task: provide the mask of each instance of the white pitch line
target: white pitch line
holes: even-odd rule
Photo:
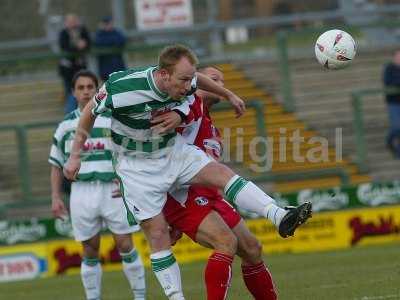
[[[355,300],[374,300],[391,299],[400,299],[400,294],[393,294],[389,295],[373,296],[366,296],[359,298],[355,298]]]

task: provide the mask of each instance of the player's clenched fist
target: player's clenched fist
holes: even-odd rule
[[[76,180],[77,175],[79,171],[81,164],[80,158],[78,157],[71,156],[64,167],[63,171],[64,175],[68,180],[72,180],[72,181]]]

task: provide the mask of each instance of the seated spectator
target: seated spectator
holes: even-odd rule
[[[105,81],[108,79],[108,75],[114,72],[124,70],[126,69],[125,64],[123,58],[123,48],[126,42],[126,38],[123,33],[115,28],[111,17],[106,17],[102,19],[99,25],[99,28],[96,33],[95,38],[95,44],[99,49],[99,54],[97,55],[99,74],[102,80]]]

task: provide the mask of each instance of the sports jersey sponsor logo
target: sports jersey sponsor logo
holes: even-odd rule
[[[197,205],[202,206],[206,206],[208,203],[209,202],[207,198],[203,197],[199,197],[195,198],[195,201]]]
[[[98,102],[98,104],[107,97],[107,93],[105,89],[100,89],[96,95],[95,96],[95,100],[97,104]]]
[[[101,150],[105,150],[105,144],[99,141],[96,143],[90,142],[86,142],[83,147],[83,151],[88,151]]]
[[[219,158],[221,156],[222,148],[220,143],[219,142],[219,141],[212,139],[204,139],[203,144],[204,147],[206,152],[215,158]]]

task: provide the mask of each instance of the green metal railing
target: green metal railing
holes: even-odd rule
[[[355,142],[357,158],[356,159],[356,163],[358,167],[361,172],[368,172],[367,155],[367,145],[365,135],[364,121],[363,104],[364,100],[366,96],[383,95],[395,93],[399,93],[400,91],[398,88],[374,88],[372,89],[364,89],[355,91],[351,93],[351,100],[353,111],[353,127],[355,134]]]
[[[18,169],[17,173],[20,180],[20,187],[22,198],[11,203],[0,204],[0,214],[9,208],[17,208],[44,204],[50,201],[48,197],[42,197],[36,198],[32,196],[32,186],[29,151],[29,146],[27,140],[29,129],[47,128],[54,127],[59,123],[53,120],[48,122],[43,122],[12,125],[6,125],[0,126],[0,131],[14,131],[16,136],[18,156]],[[329,168],[331,169],[314,170],[302,172],[289,172],[277,174],[265,173],[260,175],[248,174],[248,178],[257,182],[264,181],[283,181],[299,179],[318,178],[325,176],[340,176],[343,185],[349,185],[349,176],[344,168]],[[248,108],[253,108],[256,113],[255,124],[258,136],[267,137],[267,131],[264,113],[264,105],[262,101],[254,100],[245,102]],[[216,106],[214,111],[232,110],[228,103],[224,103]],[[265,154],[266,148],[259,148],[260,154]],[[49,139],[49,144],[52,142]]]
[[[4,125],[0,126],[0,131],[14,131],[16,136],[18,157],[18,171],[17,173],[20,180],[20,188],[22,196],[21,201],[26,202],[33,200],[32,195],[32,189],[31,174],[29,152],[28,154],[27,132],[29,129],[33,129],[55,127],[58,122],[54,121],[50,122],[43,122],[22,124],[12,125]]]
[[[276,44],[278,53],[279,65],[280,78],[281,86],[281,91],[283,99],[283,104],[286,111],[291,112],[295,112],[295,100],[293,94],[291,74],[289,59],[288,46],[288,33],[285,31],[279,31],[276,36]]]

